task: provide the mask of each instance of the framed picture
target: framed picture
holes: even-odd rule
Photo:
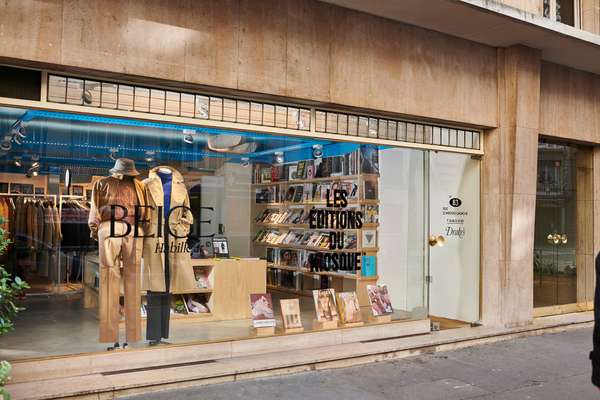
[[[214,257],[221,258],[228,258],[229,256],[229,251],[227,238],[223,237],[213,237],[212,242]]]
[[[21,193],[24,194],[34,194],[34,185],[32,184],[21,184]]]
[[[0,182],[0,193],[8,193],[9,191],[9,183],[7,182]]]
[[[45,189],[42,187],[35,187],[34,189],[34,193],[37,195],[44,195],[45,193]]]

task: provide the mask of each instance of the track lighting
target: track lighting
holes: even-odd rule
[[[39,173],[37,170],[33,170],[35,171],[32,171],[32,175],[35,177],[36,177],[40,174]]]
[[[0,150],[7,152],[11,150],[12,148],[11,136],[5,136],[1,143],[0,144]]]
[[[22,158],[19,156],[15,156],[13,161],[15,166],[17,167],[21,167],[22,165],[22,160],[21,162]]]
[[[319,144],[316,144],[312,146],[312,154],[313,158],[318,159],[322,158],[323,154],[323,146]]]
[[[277,164],[283,164],[284,162],[284,153],[279,151],[274,153],[274,163]]]
[[[37,169],[41,166],[40,165],[39,161],[36,161],[32,163],[31,166],[32,169]]]
[[[249,157],[241,157],[241,166],[244,167],[248,167],[250,163],[250,161]]]

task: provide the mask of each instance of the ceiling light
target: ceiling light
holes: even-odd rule
[[[146,151],[145,154],[145,161],[149,163],[153,162],[154,161],[155,151]]]
[[[279,151],[274,153],[274,163],[277,164],[283,164],[284,162],[284,153]]]
[[[32,169],[36,169],[40,167],[40,163],[37,161],[36,161],[32,163],[31,166]]]
[[[110,150],[109,157],[111,160],[116,161],[117,158],[117,154],[119,150],[118,148],[111,148],[110,147],[109,152]]]
[[[248,167],[250,163],[250,161],[249,157],[241,157],[241,166],[244,167]]]
[[[193,144],[195,131],[190,129],[184,129],[183,132],[184,136],[183,137],[183,141],[188,144]]]
[[[19,156],[15,156],[14,159],[14,165],[17,167],[21,167],[22,165],[21,159],[23,159]]]
[[[39,173],[37,170],[33,170],[35,171],[32,171],[32,175],[35,177],[36,177],[40,174]]]
[[[9,136],[8,136],[4,138],[0,144],[0,149],[3,151],[10,151],[12,147],[11,137]]]
[[[93,100],[93,98],[92,94],[90,90],[84,90],[82,97],[84,104],[92,104]]]
[[[223,134],[221,135],[213,135],[208,138],[207,143],[209,150],[217,152],[239,154],[251,153],[255,152],[258,146],[256,142],[243,142],[244,137],[240,135],[227,135]]]
[[[12,135],[12,140],[16,143],[20,145],[21,145],[23,141],[26,137],[26,133],[25,128],[20,120],[14,124],[11,128],[10,134]]]
[[[322,158],[323,154],[323,146],[319,144],[316,144],[312,146],[312,152],[313,158],[317,159]]]

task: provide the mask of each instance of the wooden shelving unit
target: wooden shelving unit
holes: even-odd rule
[[[352,248],[331,250],[327,247],[319,247],[302,245],[295,243],[278,243],[258,242],[254,241],[252,245],[253,255],[262,258],[267,258],[267,249],[292,250],[303,252],[346,253],[360,253],[366,256],[377,256],[378,246],[362,248],[362,231],[366,229],[377,231],[379,227],[379,222],[364,222],[362,228],[351,228],[337,229],[331,228],[311,229],[308,223],[275,223],[256,221],[257,217],[268,209],[277,209],[283,212],[290,210],[302,210],[307,213],[311,208],[332,210],[340,208],[326,207],[328,203],[324,199],[308,198],[304,192],[300,201],[283,200],[292,186],[301,186],[312,185],[312,195],[319,184],[337,183],[342,184],[349,182],[357,184],[357,196],[348,200],[347,210],[361,210],[366,206],[379,206],[378,196],[372,199],[366,199],[364,191],[365,181],[370,181],[377,189],[377,196],[379,175],[370,173],[351,174],[305,179],[280,180],[273,182],[256,182],[251,185],[253,198],[252,213],[253,238],[260,230],[268,230],[277,231],[283,234],[290,231],[346,232],[356,234],[356,246]],[[329,285],[338,291],[356,291],[362,306],[368,305],[368,299],[366,293],[366,284],[376,284],[378,275],[365,277],[361,275],[360,271],[356,274],[331,271],[312,272],[307,268],[300,265],[284,265],[270,262],[266,265],[268,271],[276,270],[294,273],[295,287],[282,286],[267,279],[267,289],[285,293],[306,296],[310,296],[313,289],[317,289],[321,287],[320,277],[327,277]],[[279,198],[269,202],[256,202],[256,192],[267,190],[274,187],[278,188]],[[269,168],[268,164],[253,166],[262,169]],[[255,171],[254,178],[261,177],[263,173]],[[360,159],[356,162],[360,171]]]

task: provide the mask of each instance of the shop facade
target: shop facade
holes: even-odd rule
[[[23,16],[50,15],[22,34],[7,23],[4,35],[12,39],[1,50],[0,132],[6,132],[1,145],[0,196],[6,215],[36,215],[35,225],[23,221],[5,226],[16,238],[3,264],[32,284],[15,332],[1,336],[0,357],[16,361],[99,353],[127,341],[131,354],[144,349],[182,351],[180,347],[269,337],[284,347],[295,337],[338,329],[365,340],[419,334],[447,326],[515,327],[529,324],[538,316],[592,310],[594,256],[599,251],[598,196],[598,76],[548,59],[543,50],[518,44],[500,45],[457,37],[327,3],[309,0],[281,2],[209,2],[201,9],[191,3],[167,5],[133,1],[124,8],[111,3],[64,5],[9,5],[7,19],[30,21]],[[144,193],[128,189],[135,201],[116,204],[108,215],[98,211],[99,194],[112,178],[121,181],[135,171]],[[121,206],[129,211],[124,228],[140,223],[151,238],[131,238],[131,246],[107,231]],[[114,263],[111,285],[104,243],[115,243],[116,254],[136,248],[131,275]],[[83,20],[96,35],[84,35]],[[136,206],[149,213],[136,215]]]

